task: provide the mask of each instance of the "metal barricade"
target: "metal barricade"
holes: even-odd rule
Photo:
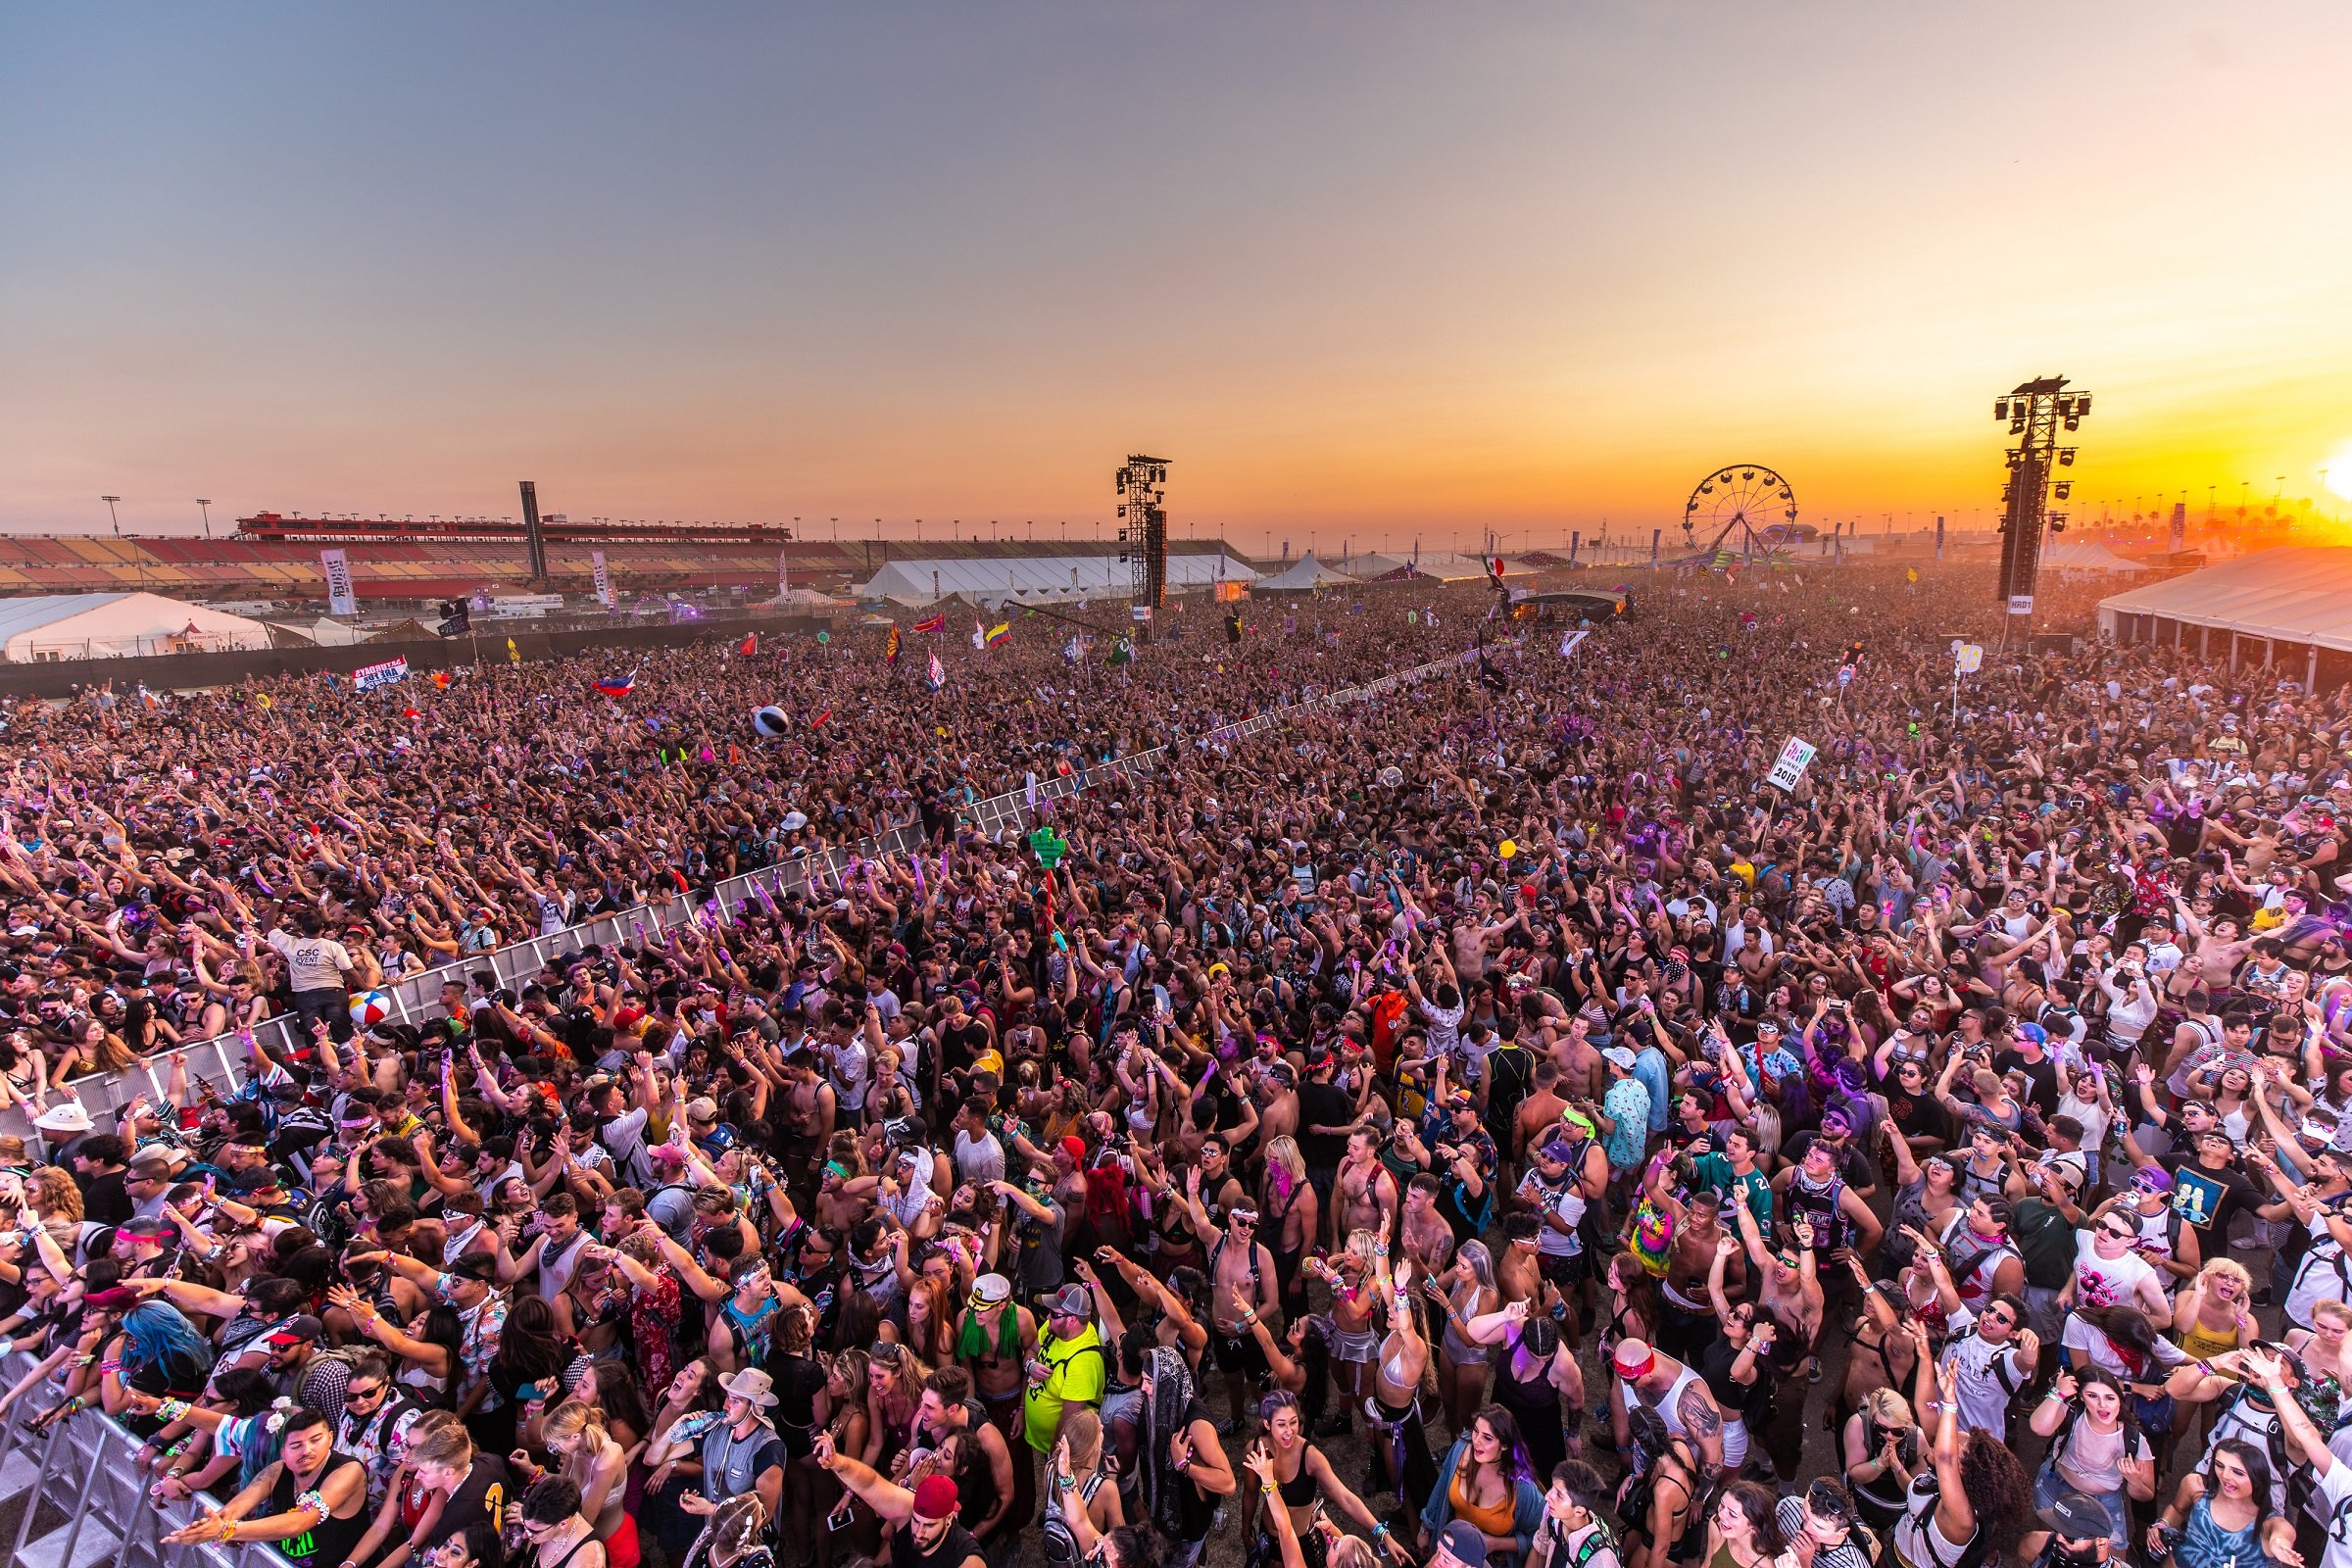
[[[0,1421],[0,1501],[21,1502],[24,1511],[14,1538],[12,1563],[26,1568],[291,1568],[284,1556],[265,1543],[168,1545],[163,1537],[195,1518],[200,1505],[220,1506],[224,1499],[208,1495],[162,1504],[147,1496],[147,1479],[132,1462],[141,1441],[100,1410],[88,1409],[61,1420],[43,1434],[28,1430],[31,1418],[55,1399],[55,1391],[35,1389],[18,1401]],[[19,1350],[0,1360],[0,1376],[13,1386],[38,1363],[31,1353]]]

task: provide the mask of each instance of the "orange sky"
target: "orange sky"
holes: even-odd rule
[[[518,476],[570,515],[791,520],[852,528],[1108,521],[1111,469],[1132,449],[1174,459],[1168,506],[1180,531],[1359,547],[1672,525],[1693,481],[1722,462],[1767,462],[1793,481],[1805,519],[1990,514],[2002,471],[1993,394],[2052,371],[2093,391],[2075,512],[2158,496],[2316,495],[2319,468],[2352,453],[2352,96],[2341,90],[2352,14],[2338,4],[1838,6],[1801,1],[1434,10],[1416,6],[707,8],[687,18],[527,6],[299,14],[232,7],[125,24],[89,12],[16,17],[0,60],[0,528],[103,529],[106,492],[143,531],[258,510],[511,514]]]

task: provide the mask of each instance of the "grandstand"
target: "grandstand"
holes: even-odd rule
[[[497,523],[432,535],[429,524],[395,522],[310,524],[313,538],[284,537],[279,530],[288,519],[265,513],[241,521],[235,537],[0,535],[0,598],[90,592],[148,591],[197,599],[324,601],[322,547],[345,551],[360,599],[376,606],[432,600],[530,584],[527,546],[518,527],[506,534]],[[550,518],[545,591],[587,594],[593,587],[592,551],[603,551],[613,585],[623,593],[699,588],[775,590],[781,585],[838,590],[870,580],[896,560],[999,562],[1041,556],[1115,557],[1116,544],[880,540],[818,542],[791,539],[786,530],[680,526],[665,533],[599,529]],[[1170,541],[1171,556],[1240,557],[1219,539]]]

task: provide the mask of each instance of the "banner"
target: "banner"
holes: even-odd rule
[[[409,665],[405,657],[360,667],[353,671],[352,678],[356,691],[366,692],[405,680],[409,673]]]
[[[592,551],[592,570],[594,595],[599,604],[608,611],[614,609],[614,601],[611,585],[606,555],[602,550]]]
[[[1969,643],[1957,643],[1955,647],[1955,675],[1976,673],[1981,667],[1984,654],[1983,646]]]
[[[2030,616],[2034,613],[2034,596],[2031,594],[2014,594],[2008,599],[2007,612],[2010,616]]]
[[[1580,627],[1566,633],[1560,646],[1560,655],[1564,658],[1571,657],[1576,648],[1590,633],[1590,628]]]
[[[1787,741],[1765,783],[1788,792],[1799,782],[1817,750],[1809,743],[1792,736]]]
[[[340,548],[321,551],[321,559],[327,586],[328,607],[330,615],[348,615],[357,613],[357,599],[346,552]]]
[[[788,554],[779,551],[778,564],[778,596],[782,597],[788,594],[790,587],[788,573]]]

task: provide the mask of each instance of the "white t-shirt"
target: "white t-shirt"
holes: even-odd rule
[[[344,989],[344,971],[356,967],[350,954],[341,943],[326,938],[294,936],[283,930],[273,930],[268,935],[269,944],[285,957],[289,974],[289,989],[294,992]]]
[[[2089,1229],[2079,1234],[2078,1254],[2074,1271],[2075,1297],[2077,1306],[2136,1305],[2142,1285],[2157,1279],[2158,1270],[2129,1249],[2119,1257],[2111,1259],[2097,1255],[2095,1235]]]
[[[2347,1298],[2346,1273],[2352,1271],[2324,1215],[2315,1214],[2307,1225],[2313,1242],[2298,1265],[2282,1306],[2283,1315],[2292,1325],[2310,1329],[2314,1307],[2323,1300],[2342,1300]]]
[[[2327,1473],[2319,1476],[2309,1509],[2325,1528],[2327,1541],[2320,1568],[2352,1568],[2352,1464],[2338,1456]],[[2336,1445],[2331,1438],[2329,1446],[2331,1455],[2336,1454]]]

